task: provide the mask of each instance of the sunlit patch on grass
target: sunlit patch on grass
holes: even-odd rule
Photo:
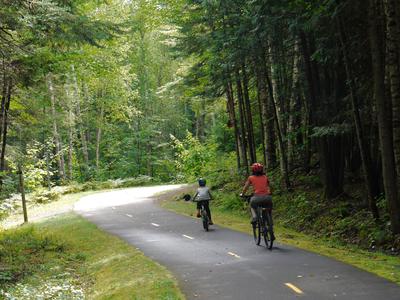
[[[6,300],[24,299],[25,300],[52,299],[56,300],[71,299],[78,300],[85,299],[84,290],[79,285],[79,283],[74,279],[69,277],[73,274],[67,273],[56,275],[57,278],[45,279],[34,278],[32,283],[18,283],[13,286],[6,292],[1,289],[0,295]]]
[[[93,263],[92,266],[105,265],[115,260],[121,260],[127,258],[127,255],[123,254],[119,254],[117,255],[112,255],[108,257],[106,257],[100,260]]]

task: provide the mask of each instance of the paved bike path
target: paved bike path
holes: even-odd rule
[[[332,259],[285,245],[277,243],[272,251],[255,245],[251,236],[214,225],[211,231],[204,233],[200,220],[175,214],[159,207],[151,197],[157,192],[177,188],[177,186],[165,186],[128,189],[87,196],[77,203],[75,209],[86,218],[95,223],[102,229],[120,237],[141,250],[149,257],[159,262],[173,272],[180,282],[180,286],[188,299],[269,299],[273,300],[288,299],[330,299],[367,300],[371,299],[400,300],[400,286],[371,274]]]

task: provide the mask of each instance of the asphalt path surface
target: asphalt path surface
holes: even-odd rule
[[[288,246],[279,244],[279,235],[272,251],[254,244],[252,236],[213,225],[208,233],[203,230],[200,220],[176,214],[160,208],[154,199],[154,193],[180,188],[182,186],[159,186],[153,187],[134,188],[103,193],[84,197],[75,206],[75,210],[103,230],[118,236],[142,251],[149,257],[167,267],[178,278],[181,287],[188,299],[268,299],[272,300],[289,299],[330,299],[367,300],[371,299],[400,300],[400,286],[356,268],[329,258]]]

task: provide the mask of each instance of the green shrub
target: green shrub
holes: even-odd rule
[[[2,184],[0,192],[0,199],[6,199],[12,196],[12,194],[16,192],[18,189],[18,180],[16,174],[10,174],[4,171],[0,173],[1,178],[2,176]]]
[[[61,196],[61,194],[55,190],[41,190],[34,192],[32,198],[31,198],[33,202],[43,204],[43,203],[47,203],[59,200]]]
[[[115,183],[114,187],[120,188],[124,188],[141,186],[156,182],[152,177],[144,175],[139,176],[134,178],[128,178],[123,180],[117,181],[115,181]]]
[[[192,180],[204,176],[207,163],[211,160],[212,156],[215,152],[215,145],[204,145],[195,137],[189,132],[187,132],[186,138],[181,141],[175,137],[171,135],[172,145],[175,152],[175,166],[177,172],[184,175],[186,179]]]
[[[237,193],[229,193],[219,192],[214,194],[215,201],[215,205],[225,210],[231,210],[242,211],[244,207],[244,203],[242,199],[239,197]]]
[[[316,175],[299,175],[297,180],[301,182],[302,184],[311,189],[321,188],[323,186],[320,176]]]
[[[14,211],[19,209],[21,205],[21,195],[19,194],[13,194],[8,197],[8,198],[1,200],[0,201],[0,220],[2,220],[6,218]]]
[[[106,182],[93,181],[89,181],[82,184],[82,191],[95,190],[105,189],[109,189],[113,188],[113,184],[110,182],[106,181]]]

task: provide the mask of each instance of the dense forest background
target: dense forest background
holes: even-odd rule
[[[303,217],[287,221],[298,228],[322,230],[325,235],[358,236],[358,240],[389,245],[400,250],[400,4],[394,0],[343,1],[255,0],[250,1],[128,0],[79,1],[67,0],[0,0],[0,79],[1,93],[0,132],[1,147],[0,156],[1,192],[4,199],[18,190],[17,169],[22,168],[29,191],[80,182],[91,182],[141,177],[160,182],[178,182],[191,181],[201,176],[209,178],[213,188],[223,195],[237,192],[253,161],[263,162],[273,183],[277,199],[282,198],[281,213],[296,215],[301,212]],[[238,200],[232,197],[221,202],[229,208],[236,208]],[[325,215],[324,222],[315,222],[318,215]]]

